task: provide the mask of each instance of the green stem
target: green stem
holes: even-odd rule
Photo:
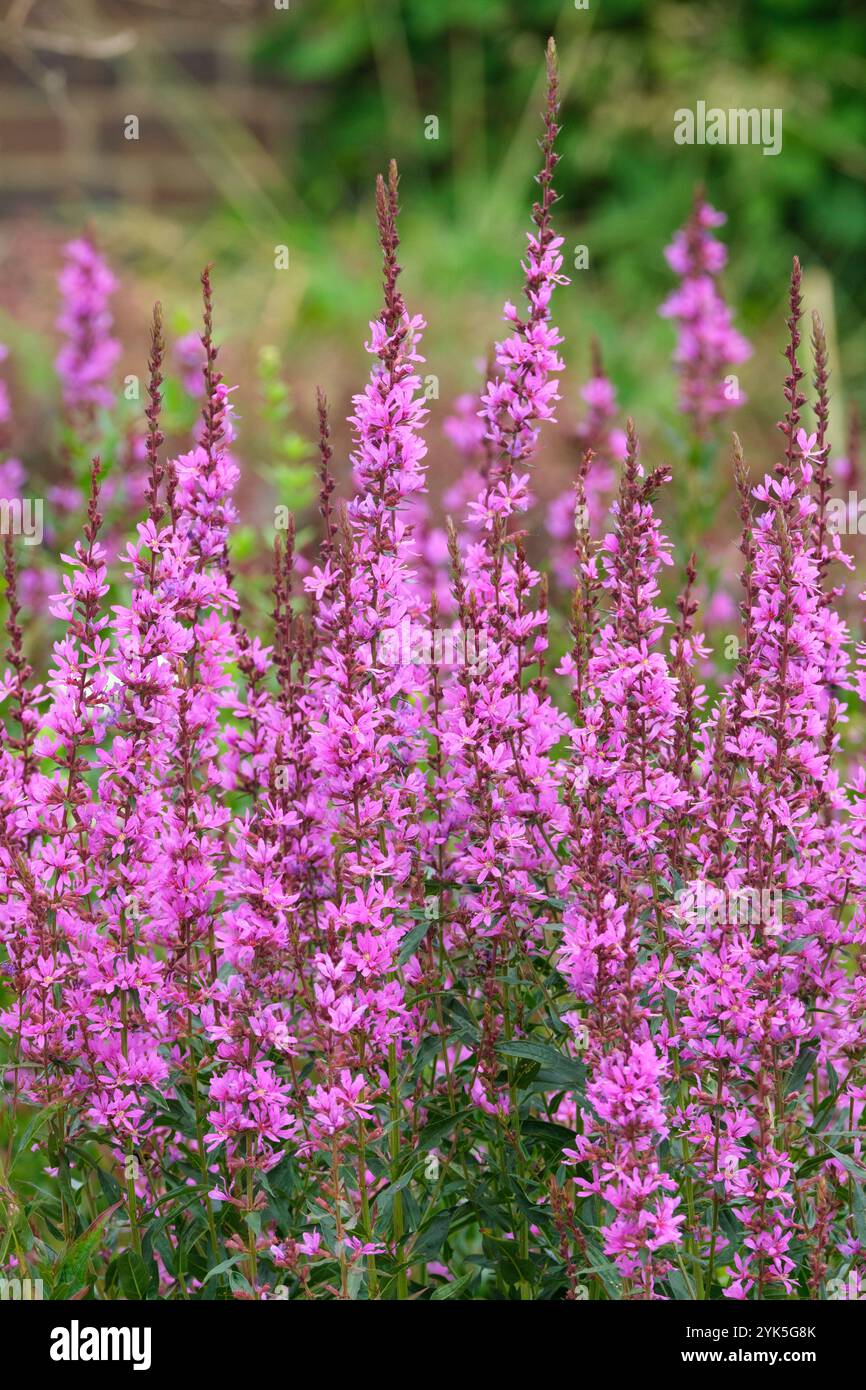
[[[362,1223],[366,1239],[372,1243],[373,1236],[366,1177],[366,1159],[365,1122],[360,1118],[359,1125],[358,1160]],[[371,1253],[367,1258],[368,1284],[368,1293],[371,1300],[377,1299],[379,1295],[378,1275],[375,1256]]]
[[[393,1042],[389,1045],[389,1070],[391,1101],[391,1131],[390,1142],[392,1182],[396,1182],[399,1175],[400,1130],[401,1112],[397,1068],[396,1048]],[[395,1253],[398,1268],[396,1277],[397,1299],[402,1301],[408,1299],[408,1280],[403,1258],[404,1217],[402,1192],[398,1191],[393,1198],[393,1230]]]

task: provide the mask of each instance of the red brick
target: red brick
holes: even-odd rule
[[[28,154],[62,154],[67,146],[66,130],[60,119],[50,114],[34,114],[28,117],[22,116],[16,117],[0,116],[0,161],[5,155]]]

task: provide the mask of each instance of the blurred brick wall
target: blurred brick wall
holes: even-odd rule
[[[251,176],[263,184],[275,178],[290,139],[291,125],[285,87],[252,71],[249,57],[252,37],[261,22],[279,22],[272,0],[113,0],[0,0],[0,217],[78,199],[103,199],[139,203],[179,204],[206,200],[218,191],[219,142],[228,139]],[[126,140],[124,122],[131,114],[139,119],[139,140]]]

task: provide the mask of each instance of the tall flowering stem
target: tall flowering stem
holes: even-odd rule
[[[702,441],[707,438],[711,422],[722,413],[741,404],[745,399],[736,380],[727,376],[728,369],[745,361],[751,354],[750,344],[733,328],[731,312],[720,293],[717,281],[727,259],[726,247],[712,235],[712,229],[725,223],[726,217],[707,203],[700,188],[696,193],[691,217],[684,228],[677,233],[665,253],[669,266],[680,278],[680,285],[664,302],[659,311],[662,316],[673,319],[677,326],[678,336],[674,359],[680,378],[680,409],[687,418],[696,439]]]

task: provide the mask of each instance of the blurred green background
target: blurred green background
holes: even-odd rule
[[[564,0],[330,0],[267,25],[256,45],[257,60],[292,84],[317,84],[302,116],[291,188],[315,218],[329,221],[324,245],[316,227],[305,327],[347,307],[345,245],[369,188],[373,165],[392,152],[399,159],[405,183],[407,257],[413,285],[436,301],[494,300],[511,282],[534,162],[544,37],[554,32],[560,53],[563,100],[560,226],[570,240],[589,246],[590,271],[577,278],[561,314],[602,331],[633,389],[650,400],[653,390],[630,360],[636,313],[647,337],[663,350],[667,333],[654,334],[653,309],[670,281],[660,250],[687,211],[693,184],[703,181],[712,200],[729,213],[732,263],[728,286],[752,329],[778,306],[790,257],[797,251],[810,271],[830,273],[851,376],[864,372],[864,232],[866,228],[866,27],[862,5],[798,0],[742,0],[738,3],[649,3],[645,0],[591,0],[585,11]],[[784,151],[773,159],[750,147],[680,147],[673,143],[673,112],[700,99],[720,107],[781,107],[784,114]],[[439,117],[439,139],[424,139],[427,114]],[[309,226],[298,228],[309,249]]]
[[[437,429],[454,393],[477,383],[479,365],[500,329],[501,302],[520,293],[519,260],[534,186],[546,36],[557,36],[563,98],[558,225],[566,239],[568,270],[577,245],[588,247],[589,263],[558,296],[555,314],[565,333],[569,375],[560,414],[564,431],[582,411],[577,389],[587,376],[590,339],[597,334],[624,410],[635,415],[644,438],[662,451],[674,449],[673,329],[656,310],[673,283],[662,250],[687,215],[696,182],[730,219],[722,234],[731,252],[723,287],[756,351],[740,374],[750,403],[734,415],[759,468],[771,463],[781,398],[783,322],[791,256],[804,263],[807,308],[820,307],[828,325],[834,368],[834,443],[842,446],[844,407],[862,397],[866,376],[866,275],[862,247],[866,222],[866,11],[852,0],[590,0],[585,10],[568,0],[293,0],[287,6],[231,0],[184,8],[185,43],[204,51],[225,20],[242,51],[252,110],[237,116],[202,62],[191,63],[167,41],[174,14],[153,5],[102,6],[95,2],[67,12],[67,31],[119,51],[96,61],[111,71],[117,113],[154,104],[181,151],[171,156],[188,175],[190,200],[138,194],[148,156],[158,173],[162,155],[143,116],[141,145],[104,154],[104,172],[116,156],[125,177],[67,179],[39,211],[38,226],[92,225],[124,282],[118,305],[130,367],[143,362],[148,305],[158,295],[178,332],[196,321],[199,268],[212,259],[226,374],[244,387],[239,400],[245,453],[270,447],[256,424],[254,364],[262,343],[278,346],[302,431],[312,432],[314,386],[324,385],[340,418],[368,368],[362,341],[379,302],[373,199],[374,175],[395,155],[402,172],[402,255],[408,304],[428,318],[427,369],[441,380],[430,432],[432,469],[446,479],[455,467]],[[53,247],[40,246],[40,267],[22,310],[22,240],[6,219],[2,235],[0,301],[37,378],[50,339]],[[710,105],[783,109],[783,149],[775,158],[752,146],[677,146],[673,112],[700,100]],[[569,449],[547,447],[538,483],[543,497],[558,490],[574,461]],[[256,113],[282,112],[284,125],[257,130]],[[274,270],[274,246],[289,248],[289,271]],[[248,505],[265,515],[272,500],[255,494]],[[28,248],[35,216],[23,199]],[[344,455],[348,440],[337,419],[337,445]],[[73,72],[66,91],[74,107],[77,91]]]

